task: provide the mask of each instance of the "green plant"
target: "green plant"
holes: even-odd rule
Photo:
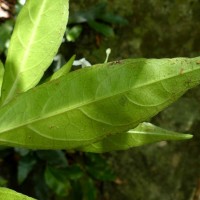
[[[5,146],[22,147],[34,149],[63,149],[96,152],[101,152],[125,149],[162,140],[175,140],[192,138],[190,134],[180,134],[165,130],[144,122],[175,101],[189,89],[199,84],[200,80],[198,74],[200,69],[199,58],[149,59],[130,59],[95,65],[90,68],[81,69],[71,73],[66,73],[70,70],[61,70],[71,66],[72,62],[68,63],[51,77],[44,84],[38,85],[45,71],[52,61],[61,43],[68,17],[68,0],[60,0],[54,5],[50,0],[46,0],[41,3],[32,0],[28,0],[19,15],[11,40],[5,65],[5,71],[2,63],[0,63],[0,73],[3,78],[0,114],[0,144]],[[56,172],[49,167],[45,175],[49,181]],[[8,195],[6,190],[2,189],[0,193]],[[49,186],[53,188],[55,183],[49,182]],[[12,199],[7,195],[6,199]]]
[[[76,12],[74,14],[70,16],[69,21],[68,23],[71,27],[67,29],[66,33],[66,37],[68,41],[75,41],[79,36],[82,30],[82,28],[81,24],[86,23],[93,29],[97,32],[107,37],[111,37],[114,36],[114,31],[112,25],[125,25],[128,23],[125,19],[120,16],[107,11],[106,9],[107,3],[105,2],[101,2],[90,8],[86,11],[82,11]]]

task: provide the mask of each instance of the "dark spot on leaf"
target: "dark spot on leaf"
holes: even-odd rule
[[[55,83],[57,85],[59,85],[60,81],[56,80]]]
[[[191,86],[192,80],[186,80],[185,83],[186,87],[190,88]]]
[[[120,60],[116,60],[118,61],[114,61],[109,64],[111,65],[121,64],[123,62]]]
[[[127,101],[126,97],[122,96],[119,100],[119,104],[124,107],[127,103]]]

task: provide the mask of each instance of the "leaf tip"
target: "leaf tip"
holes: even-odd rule
[[[193,137],[193,135],[191,134],[183,134],[183,139],[192,139]]]

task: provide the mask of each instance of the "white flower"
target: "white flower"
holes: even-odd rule
[[[73,63],[74,66],[80,66],[80,64],[82,68],[86,67],[90,67],[92,65],[84,58],[83,58],[79,60],[75,60]]]

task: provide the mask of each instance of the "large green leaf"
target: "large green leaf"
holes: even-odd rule
[[[4,72],[4,67],[2,62],[0,60],[0,97],[1,95],[1,90],[3,78]]]
[[[101,33],[107,37],[112,37],[114,36],[114,32],[112,27],[103,23],[95,22],[97,21],[90,20],[89,22],[88,20],[88,25],[95,30],[100,33]]]
[[[5,72],[4,79],[2,89],[3,87],[1,104],[5,104],[9,101],[18,93],[24,92],[33,87],[37,84],[43,75],[44,71],[48,68],[61,43],[63,37],[67,22],[68,18],[68,0],[57,0],[56,3],[52,3],[52,0],[27,0],[25,5],[22,9],[18,17],[10,43],[7,60],[6,59]]]
[[[81,148],[78,150],[89,152],[101,153],[119,150],[126,150],[135,147],[147,144],[161,141],[166,140],[181,140],[188,139],[192,138],[192,135],[188,134],[183,134],[170,131],[163,129],[149,123],[144,122],[144,123],[139,124],[135,129],[129,130],[129,131],[125,133],[115,134],[108,137],[107,137],[101,141],[97,142]]]
[[[199,57],[191,59],[187,58],[161,59],[129,59],[116,62],[97,65],[90,68],[86,68],[72,72],[53,81],[44,84],[28,91],[16,97],[9,103],[0,109],[0,143],[3,145],[42,149],[74,149],[92,143],[112,134],[125,132],[132,128],[134,128],[140,123],[155,115],[180,97],[184,92],[200,83],[200,70]]]
[[[7,188],[0,187],[0,198],[3,200],[37,200],[32,198],[19,193]]]

